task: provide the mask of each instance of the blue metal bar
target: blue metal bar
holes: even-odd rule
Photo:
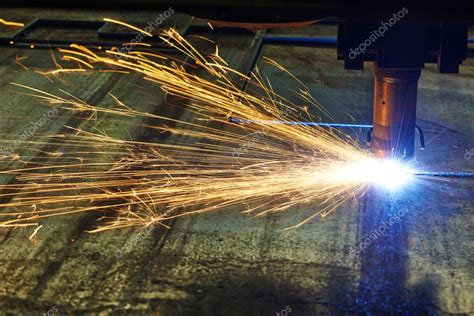
[[[264,43],[290,44],[311,45],[320,44],[333,45],[337,44],[337,37],[304,37],[284,36],[268,36],[264,38]]]
[[[271,120],[267,121],[263,120],[259,121],[260,120],[250,120],[235,118],[230,118],[230,122],[240,124],[248,124],[252,123],[259,124],[265,124],[272,125],[276,124],[291,125],[317,126],[324,127],[347,128],[372,128],[372,125],[364,124],[357,124],[335,123],[322,123],[316,122],[294,121],[287,121]]]
[[[460,178],[474,178],[474,172],[439,172],[421,171],[417,171],[413,173],[413,175],[418,176],[424,176],[439,177]]]

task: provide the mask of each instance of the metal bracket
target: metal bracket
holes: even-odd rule
[[[27,24],[11,36],[0,36],[0,46],[4,46],[26,48],[33,45],[37,48],[67,48],[73,43],[85,46],[92,46],[101,47],[105,49],[109,49],[113,47],[121,47],[125,40],[132,40],[134,33],[126,32],[111,32],[104,30],[108,22],[101,21],[79,20],[71,20],[49,19],[37,18]],[[29,38],[27,37],[40,27],[51,28],[86,29],[97,31],[95,38],[84,40],[78,40],[59,38],[43,39],[45,38]],[[151,39],[147,39],[146,43],[152,45],[147,49],[172,50],[158,38]],[[183,36],[186,33],[189,27],[189,24],[180,31]]]

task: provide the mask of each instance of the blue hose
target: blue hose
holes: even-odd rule
[[[273,43],[286,44],[302,44],[300,45],[309,44],[324,44],[333,45],[337,44],[337,37],[299,37],[281,36],[283,37],[277,36],[268,36],[263,39],[263,42],[269,44]]]
[[[372,125],[364,124],[357,124],[335,123],[324,123],[316,122],[294,121],[284,121],[272,120],[266,121],[250,120],[235,118],[230,118],[230,122],[240,124],[247,124],[251,123],[262,124],[267,124],[271,125],[275,124],[292,125],[317,126],[323,127],[346,128],[372,128]]]

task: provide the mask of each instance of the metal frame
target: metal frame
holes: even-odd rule
[[[96,38],[88,40],[75,40],[74,43],[85,46],[95,46],[107,49],[114,47],[121,47],[126,38],[132,39],[131,34],[123,32],[108,32],[104,30],[105,26],[110,22],[100,21],[76,20],[44,19],[42,18],[37,18],[27,24],[11,36],[0,36],[0,46],[16,47],[23,48],[33,45],[37,48],[62,48],[69,47],[72,41],[69,39],[39,39],[26,37],[39,27],[45,27],[75,28],[79,29],[84,28],[96,30]],[[147,40],[146,43],[152,45],[148,49],[170,50],[165,44],[158,40]],[[182,34],[188,33],[188,28],[183,29]]]

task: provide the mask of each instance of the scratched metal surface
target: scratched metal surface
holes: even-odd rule
[[[35,315],[52,311],[57,314],[196,315],[272,315],[285,309],[291,315],[339,314],[347,313],[474,314],[473,243],[473,182],[466,180],[432,181],[423,179],[415,182],[401,194],[387,194],[373,189],[363,199],[350,201],[324,219],[316,219],[297,230],[284,233],[282,229],[312,214],[317,205],[302,205],[283,213],[261,218],[249,218],[235,209],[176,220],[169,230],[158,227],[151,230],[127,229],[95,235],[83,233],[96,225],[97,214],[89,214],[48,220],[34,241],[27,240],[31,231],[0,229],[0,314]],[[9,82],[20,82],[53,92],[60,87],[92,103],[109,105],[106,95],[111,92],[123,101],[140,109],[183,118],[190,115],[167,106],[159,89],[135,76],[123,77],[117,74],[91,73],[87,76],[65,76],[66,82],[54,86],[34,71],[50,69],[53,65],[48,50],[19,50],[1,48],[0,53],[0,134],[18,135],[30,122],[40,117],[48,109],[21,93]],[[473,147],[474,61],[468,60],[457,75],[438,75],[431,66],[424,69],[419,90],[419,123],[426,133],[428,148],[417,153],[417,160],[427,168],[447,170],[473,170],[474,157],[465,159],[465,150]],[[303,80],[322,104],[332,111],[338,120],[369,123],[371,115],[372,87],[370,70],[345,72],[333,49],[292,47],[272,45],[264,48],[263,54],[280,62]],[[205,34],[220,44],[221,55],[240,71],[247,71],[255,49],[252,34],[212,33]],[[396,215],[400,218],[361,253],[353,250],[367,236]],[[68,113],[61,113],[44,127],[44,132],[59,132],[64,124],[80,126],[81,122]],[[275,88],[285,93],[295,83],[259,62],[259,67],[268,74]],[[131,135],[157,141],[174,141],[170,138],[129,129]],[[104,119],[96,124],[119,133],[125,133],[117,121]],[[334,29],[300,30],[311,35],[331,34]],[[13,61],[18,56],[29,57],[21,61],[31,69],[27,72]],[[124,247],[130,249],[118,259],[116,253]],[[15,13],[28,17],[39,12]],[[91,13],[76,13],[81,18]],[[3,176],[2,182],[13,181]]]

